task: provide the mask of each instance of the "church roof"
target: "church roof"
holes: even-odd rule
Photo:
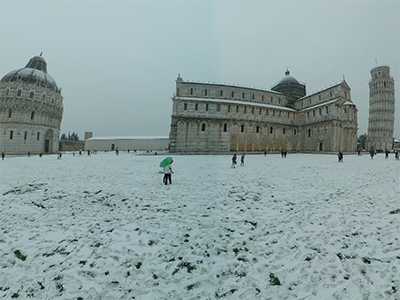
[[[11,82],[15,81],[20,80],[27,83],[36,84],[40,84],[41,86],[49,88],[55,90],[59,90],[54,79],[47,73],[47,64],[42,56],[35,56],[31,58],[25,67],[20,69],[14,70],[6,74],[1,80],[1,82]]]

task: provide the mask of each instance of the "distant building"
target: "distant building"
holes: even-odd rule
[[[379,66],[371,70],[371,79],[369,83],[369,89],[370,93],[369,100],[369,117],[368,130],[366,144],[366,150],[378,150],[393,149],[393,138],[395,115],[395,95],[394,80],[390,75],[390,68],[387,66]]]
[[[63,112],[63,98],[61,95],[61,88],[59,88],[54,80],[47,72],[47,64],[42,56],[35,56],[29,60],[28,64],[24,67],[10,72],[3,77],[0,82],[0,151],[7,154],[48,153],[54,153],[58,151],[60,134],[60,129]]]
[[[225,153],[230,152],[277,151],[285,150],[290,151],[345,152],[356,151],[357,137],[357,109],[351,98],[350,88],[344,80],[340,83],[316,93],[306,96],[306,84],[299,83],[287,70],[281,81],[269,90],[243,87],[233,85],[192,82],[185,82],[179,75],[176,81],[176,90],[172,99],[173,103],[171,120],[170,143],[170,151],[182,153]]]
[[[114,150],[125,151],[129,150],[132,151],[136,150],[139,151],[163,151],[168,150],[169,146],[169,137],[141,136],[137,136],[131,137],[127,136],[125,137],[92,137],[85,140],[85,145],[84,149],[94,151],[116,151]]]

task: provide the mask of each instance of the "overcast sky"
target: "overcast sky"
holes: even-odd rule
[[[82,139],[85,131],[92,131],[95,136],[133,136],[146,135],[169,136],[173,94],[178,73],[185,80],[225,83],[269,89],[282,78],[287,67],[296,79],[306,84],[307,95],[345,80],[352,89],[352,100],[358,108],[358,135],[367,133],[368,119],[370,70],[377,65],[389,65],[396,89],[396,137],[400,137],[400,16],[400,1],[394,1],[148,1],[31,1],[0,0],[0,45],[1,49],[0,76],[26,65],[30,58],[41,53],[48,64],[48,72],[62,89],[64,100],[64,111],[61,133],[76,132]]]

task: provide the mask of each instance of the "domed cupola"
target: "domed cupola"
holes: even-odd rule
[[[47,72],[47,63],[41,55],[31,58],[25,67],[10,72],[3,77],[0,82],[0,129],[0,151],[8,154],[45,153],[55,153],[58,151],[61,123],[63,115],[63,99],[61,92],[53,78]]]
[[[271,86],[271,90],[279,92],[287,96],[289,100],[293,101],[300,98],[305,96],[306,94],[306,85],[298,82],[294,77],[290,75],[290,71],[287,69],[285,73],[285,75],[277,84],[272,87]]]
[[[25,68],[18,69],[10,72],[4,76],[1,80],[2,83],[9,82],[21,81],[25,83],[37,84],[50,89],[59,93],[61,90],[57,86],[55,81],[47,72],[47,63],[41,55],[39,56],[35,56],[29,60]]]

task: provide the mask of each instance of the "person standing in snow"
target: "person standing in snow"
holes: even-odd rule
[[[375,154],[375,151],[371,149],[370,152],[370,156],[372,160]]]
[[[343,162],[343,154],[344,153],[340,152],[338,154],[338,162]]]
[[[164,167],[163,166],[164,176],[163,181],[165,185],[167,185],[169,180],[170,185],[171,183],[172,185],[171,178],[172,170],[171,165],[173,162],[172,160],[170,163],[170,164]]]
[[[241,164],[239,165],[244,166],[245,155],[244,153],[241,157]]]
[[[1,153],[2,160],[4,160],[5,156],[4,152]]]
[[[231,168],[235,168],[235,166],[237,163],[237,156],[235,153],[234,156],[232,158],[232,163]]]

